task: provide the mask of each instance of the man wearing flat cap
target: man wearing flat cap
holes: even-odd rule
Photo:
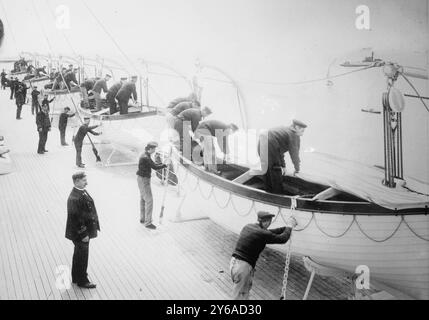
[[[115,98],[117,94],[121,88],[123,84],[127,81],[127,77],[122,77],[119,82],[116,83],[109,88],[107,93],[106,95],[106,99],[110,109],[110,113],[111,115],[117,112],[117,104]]]
[[[90,289],[96,288],[96,285],[89,281],[87,272],[89,253],[89,245],[90,239],[96,238],[100,227],[96,207],[92,198],[85,189],[87,185],[87,178],[84,172],[76,172],[72,177],[74,186],[68,198],[67,205],[67,217],[65,237],[73,242],[74,246],[74,250],[71,273],[72,277],[72,282],[83,288]]]
[[[108,93],[108,91],[107,82],[111,79],[111,75],[106,73],[105,77],[96,81],[92,90],[94,94],[95,103],[96,107],[96,111],[100,111],[101,109],[101,92]]]
[[[137,179],[138,185],[140,192],[140,222],[145,225],[146,228],[151,229],[156,229],[156,227],[152,222],[153,200],[152,192],[151,187],[151,176],[152,170],[158,170],[162,169],[167,168],[167,164],[157,164],[153,161],[151,157],[155,152],[158,146],[157,142],[150,142],[146,145],[144,154],[140,157],[139,162],[137,174]]]
[[[31,109],[32,115],[36,114],[39,112],[40,106],[39,101],[39,97],[41,93],[42,92],[38,91],[38,87],[37,86],[33,86],[33,89],[31,93],[32,100],[32,104]]]
[[[286,226],[281,228],[267,230],[273,220],[274,215],[268,212],[262,211],[257,212],[258,222],[253,224],[249,224],[244,227],[241,232],[230,263],[230,272],[233,283],[233,291],[232,298],[235,300],[248,300],[251,288],[256,264],[259,256],[267,244],[284,244],[289,240],[292,230],[297,224],[295,219],[292,215],[286,222]]]
[[[116,101],[117,99],[120,109],[120,114],[128,114],[128,104],[131,97],[132,95],[135,104],[137,100],[137,98],[136,83],[138,78],[137,76],[133,76],[130,82],[127,82],[123,84],[121,88],[118,92],[116,96]]]
[[[264,173],[265,188],[267,192],[282,194],[284,193],[283,184],[283,177],[286,173],[286,168],[284,154],[288,151],[295,169],[295,174],[299,173],[300,169],[300,159],[299,155],[300,147],[300,138],[303,134],[307,125],[298,120],[293,120],[292,126],[280,126],[269,130],[259,137],[258,148],[258,153],[261,160],[261,166]]]

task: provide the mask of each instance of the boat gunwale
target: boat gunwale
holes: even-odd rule
[[[295,210],[316,213],[338,215],[363,216],[412,216],[428,215],[429,211],[427,206],[420,208],[398,209],[389,209],[373,203],[367,202],[354,202],[326,200],[314,200],[302,198],[297,198]],[[175,153],[179,158],[178,163],[186,170],[188,170],[199,178],[203,178],[204,181],[210,183],[220,189],[234,193],[243,198],[273,206],[277,206],[282,208],[291,209],[293,196],[272,194],[265,191],[250,187],[207,172],[203,170],[187,159],[182,156],[176,148]],[[340,208],[350,204],[357,211],[331,210],[325,208],[336,204]],[[249,195],[244,193],[252,193],[260,196],[258,197]],[[262,198],[269,198],[273,200],[272,203]],[[240,189],[247,192],[239,192]],[[362,209],[361,206],[369,210]],[[217,181],[220,183],[215,183]]]

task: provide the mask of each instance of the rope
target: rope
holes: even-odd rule
[[[315,222],[316,225],[319,230],[320,231],[325,235],[328,237],[333,238],[340,238],[344,236],[350,229],[354,223],[356,218],[354,215],[352,221],[350,224],[343,233],[342,233],[338,235],[331,235],[324,231],[319,225],[316,218],[314,218]]]
[[[31,0],[33,8],[34,11],[40,27],[44,36],[49,49],[49,51],[53,53],[54,51],[48,36],[47,35],[46,31],[44,27],[41,19],[38,13],[34,0]]]
[[[406,81],[411,87],[419,98],[422,103],[428,112],[429,112],[429,108],[428,107],[424,101],[424,100],[419,93],[410,80],[402,73],[400,73],[400,74]]]
[[[425,238],[417,234],[411,227],[405,219],[406,218],[402,217],[403,218],[403,222],[405,223],[408,228],[414,235],[422,240],[427,241],[429,241],[429,239],[427,238]]]
[[[124,57],[129,64],[135,69],[137,69],[134,64],[129,58],[127,54],[124,52],[116,41],[114,37],[111,35],[107,29],[103,24],[97,17],[94,13],[89,7],[86,2],[87,1],[81,0],[82,4],[85,6],[88,11],[96,21],[102,29],[111,40],[118,50]]]
[[[396,233],[399,229],[401,225],[404,220],[404,216],[401,216],[401,220],[397,227],[396,228],[391,235],[382,240],[378,240],[371,237],[366,233],[364,231],[361,227],[356,218],[355,220],[357,225],[360,231],[369,239],[375,242],[379,243],[384,242],[392,238]]]

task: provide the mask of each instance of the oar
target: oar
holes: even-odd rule
[[[96,158],[96,162],[101,162],[101,159],[98,153],[98,151],[95,146],[90,137],[87,132],[87,134],[86,134],[92,146],[92,150]]]
[[[166,197],[168,189],[168,179],[170,171],[170,167],[171,163],[172,162],[169,162],[168,166],[167,166],[165,183],[163,197],[162,201],[161,210],[159,218],[159,222],[161,225],[163,221],[163,217],[165,206]],[[172,152],[172,147],[170,144],[170,147],[168,159],[170,161]]]

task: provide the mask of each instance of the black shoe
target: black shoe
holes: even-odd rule
[[[142,224],[146,223],[145,222],[145,221],[141,219],[140,222]]]
[[[152,230],[154,230],[158,227],[154,226],[156,225],[150,224],[145,227]]]
[[[69,146],[69,144],[65,143],[63,144],[61,145],[63,146]]]
[[[88,283],[81,284],[77,284],[78,286],[79,287],[87,289],[94,289],[96,288],[96,284],[90,283],[92,282],[86,282]]]
[[[40,154],[44,154],[44,151],[39,151],[36,153]]]
[[[81,168],[85,168],[85,165],[83,164],[79,164],[81,165],[77,165],[77,167]]]
[[[48,152],[48,150],[43,150],[44,152]]]
[[[19,120],[24,119],[20,117],[15,119]]]

